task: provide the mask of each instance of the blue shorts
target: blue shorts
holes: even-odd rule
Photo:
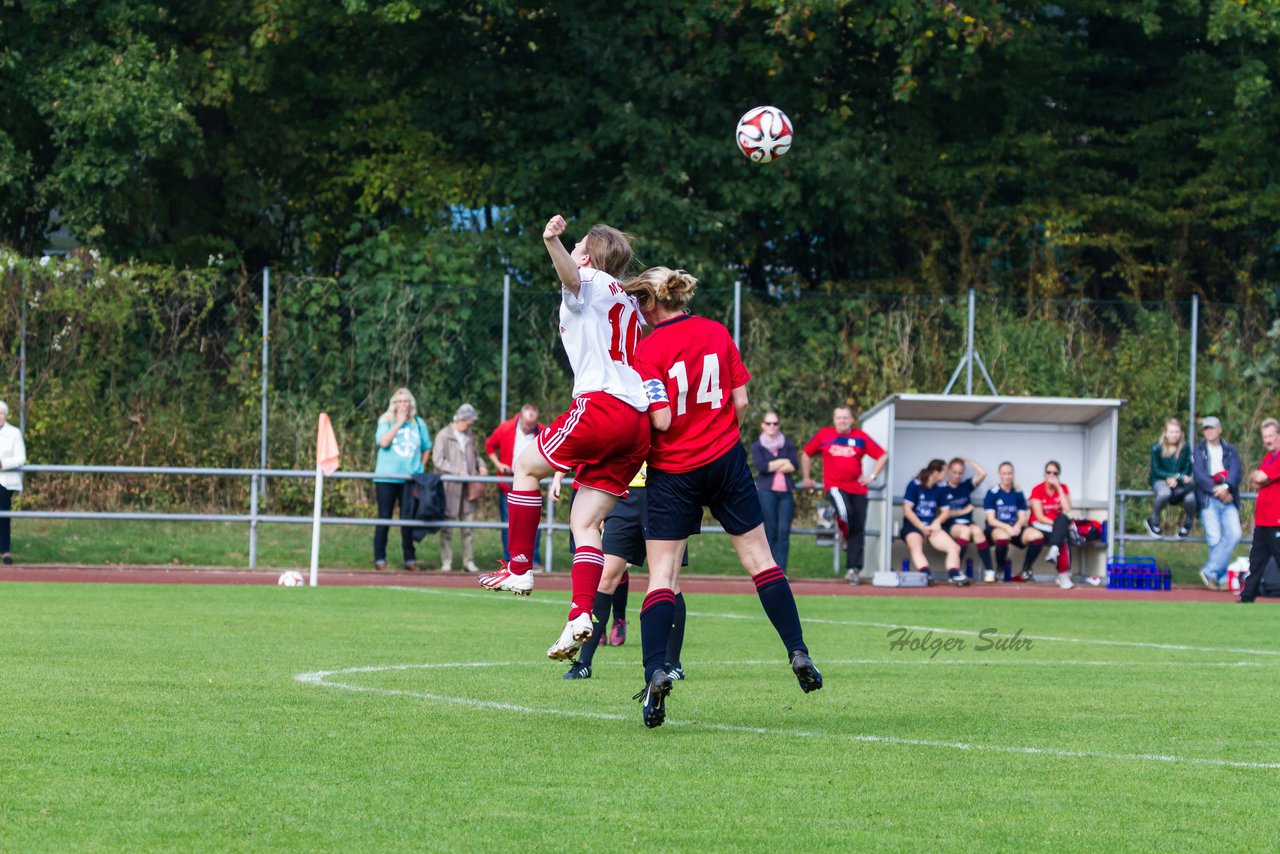
[[[606,555],[621,557],[629,564],[642,567],[646,561],[646,551],[644,533],[644,522],[648,515],[646,487],[633,487],[629,491],[629,496],[618,501],[605,520],[602,538],[602,552]],[[688,551],[686,548],[682,561],[682,566],[688,566]]]
[[[713,516],[730,535],[742,535],[763,524],[764,518],[744,448],[739,442],[711,463],[688,472],[671,473],[649,466],[647,485],[648,514],[645,537],[654,540],[682,540],[700,532],[704,507],[710,510]]]

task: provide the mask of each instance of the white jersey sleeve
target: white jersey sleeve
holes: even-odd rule
[[[577,295],[563,289],[559,332],[574,375],[574,397],[593,391],[605,391],[643,412],[648,409],[648,398],[639,375],[630,364],[640,332],[641,318],[634,300],[612,276],[588,266],[579,269],[581,285]]]

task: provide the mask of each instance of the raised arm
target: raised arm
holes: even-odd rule
[[[558,214],[549,220],[544,230],[543,240],[563,287],[576,297],[580,292],[581,282],[577,265],[560,239],[567,227],[565,219]]]
[[[971,458],[963,457],[966,462],[975,472],[972,481],[976,488],[987,476],[987,472],[981,465]]]

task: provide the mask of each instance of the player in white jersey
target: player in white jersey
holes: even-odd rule
[[[604,565],[600,526],[646,457],[649,445],[648,399],[639,375],[630,365],[642,322],[634,299],[624,291],[618,279],[631,262],[631,247],[625,235],[609,226],[594,225],[570,253],[559,239],[567,227],[564,218],[557,215],[547,223],[542,238],[563,286],[559,333],[574,372],[573,404],[559,419],[547,426],[514,462],[513,490],[508,494],[510,562],[502,562],[499,570],[479,578],[484,587],[528,596],[534,586],[530,560],[543,505],[539,481],[557,471],[576,470],[575,484],[579,492],[572,506],[570,524],[576,543],[572,571],[573,603],[560,639],[547,650],[551,659],[570,660],[594,630],[591,610]]]

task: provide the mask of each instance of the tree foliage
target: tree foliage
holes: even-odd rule
[[[0,239],[26,252],[37,251],[54,223],[117,257],[197,266],[217,253],[254,269],[266,264],[322,276],[348,277],[389,235],[408,270],[425,268],[436,281],[457,271],[509,269],[525,281],[546,266],[526,234],[553,212],[618,224],[636,234],[641,260],[686,266],[715,286],[740,278],[752,288],[948,293],[971,287],[1016,294],[1179,298],[1191,293],[1251,303],[1275,286],[1280,205],[1280,116],[1274,83],[1280,63],[1278,0],[1078,0],[1062,4],[888,0],[777,3],[767,0],[468,2],[437,0],[281,0],[164,6],[132,0],[13,2],[0,7]],[[730,140],[737,115],[762,102],[785,108],[797,125],[796,146],[785,160],[763,167],[740,157]]]

